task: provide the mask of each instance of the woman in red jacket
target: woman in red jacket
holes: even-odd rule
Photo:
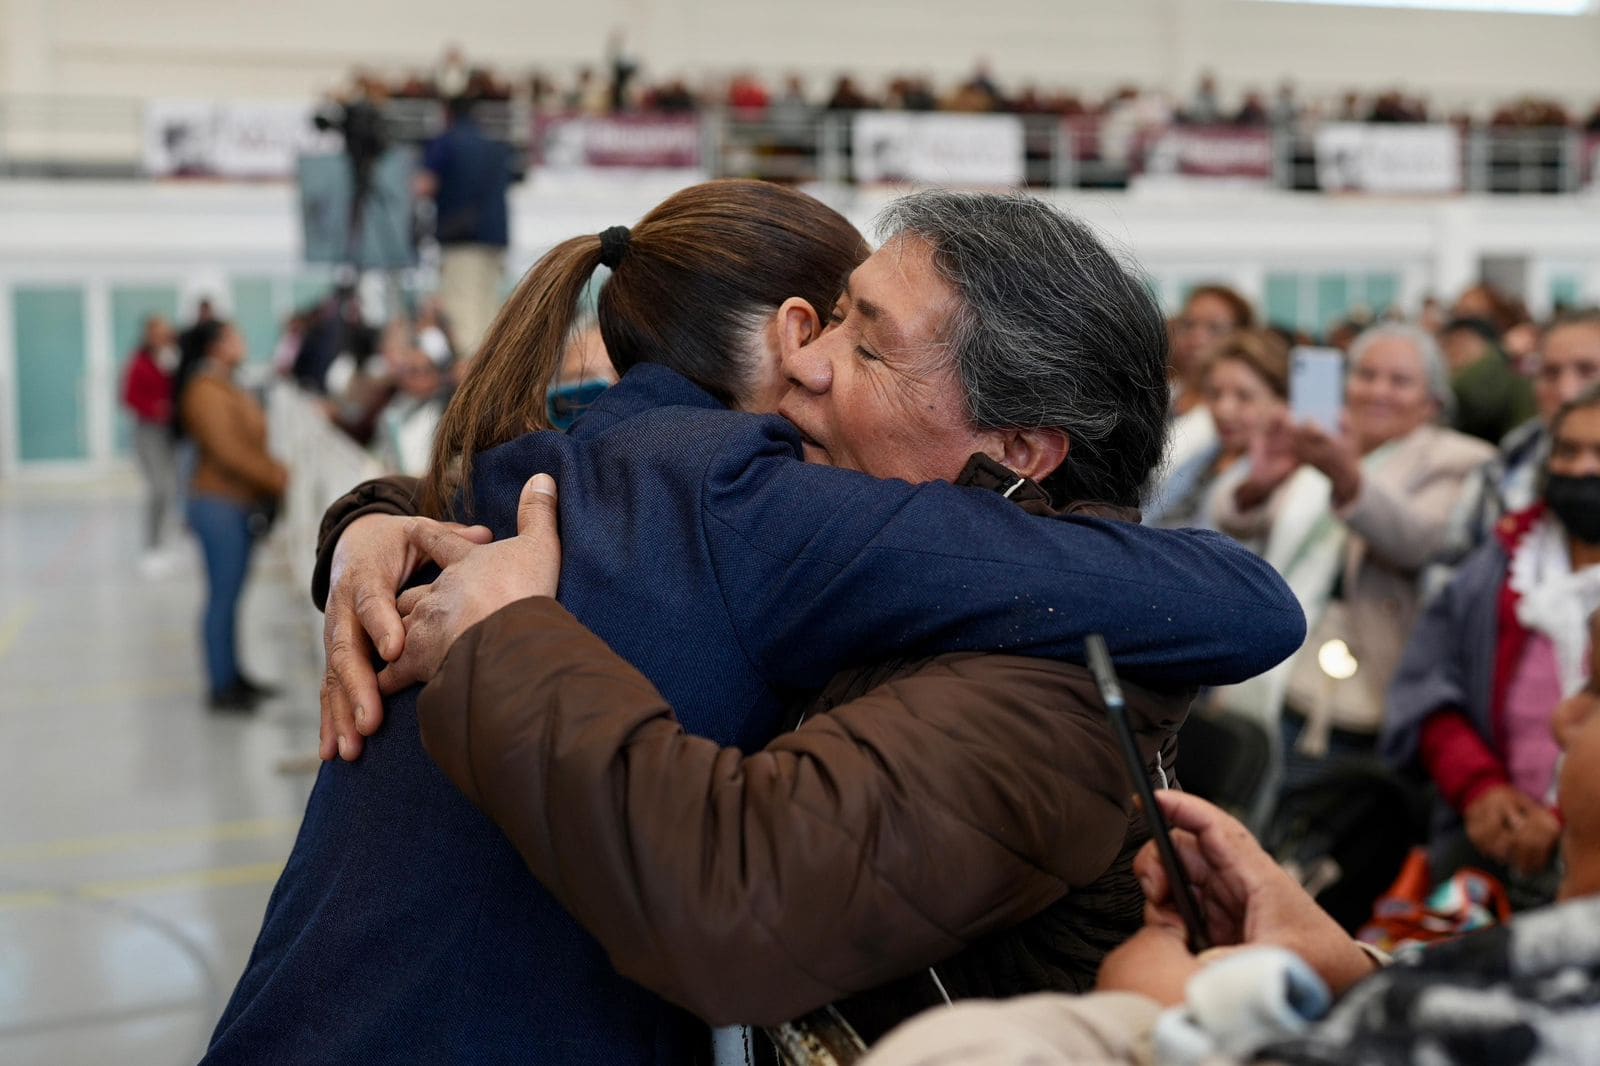
[[[177,487],[174,443],[172,437],[173,374],[178,360],[174,330],[164,317],[154,314],[145,321],[141,342],[128,361],[123,384],[123,405],[134,415],[133,444],[138,465],[146,485],[145,552],[140,565],[141,571],[152,576],[165,569],[166,558],[160,551],[162,534],[174,504]]]

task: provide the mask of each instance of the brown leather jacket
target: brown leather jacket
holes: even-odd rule
[[[245,505],[280,498],[288,483],[287,469],[268,453],[266,416],[252,396],[226,378],[200,373],[188,384],[180,404],[185,430],[197,445],[198,463],[191,485],[195,493],[221,496]]]
[[[1146,834],[1129,803],[1130,787],[1091,677],[1084,668],[1010,656],[963,653],[848,672],[833,681],[795,729],[750,756],[685,734],[652,684],[550,599],[513,603],[461,636],[418,704],[425,745],[451,779],[504,830],[538,877],[606,948],[618,971],[713,1023],[775,1024],[844,997],[844,1013],[870,1042],[901,1018],[939,1001],[928,965],[956,997],[1089,987],[1102,956],[1139,926],[1143,900],[1129,865]],[[1171,771],[1176,735],[1192,694],[1160,695],[1133,688],[1127,700],[1152,777]],[[363,486],[331,509],[325,521],[318,598],[324,597],[333,536],[362,513],[404,511],[410,485],[392,480]],[[1030,510],[1046,510],[1032,483],[1012,496]],[[968,469],[967,483],[986,484],[986,471]]]

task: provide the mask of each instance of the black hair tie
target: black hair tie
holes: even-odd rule
[[[623,259],[629,247],[631,239],[631,230],[625,226],[614,226],[606,229],[599,234],[601,245],[600,263],[610,269],[615,270]]]

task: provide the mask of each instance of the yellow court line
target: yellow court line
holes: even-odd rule
[[[98,882],[81,886],[77,894],[86,898],[101,900],[188,890],[239,886],[276,880],[285,865],[282,860],[269,862],[180,872],[143,878]]]
[[[85,704],[124,703],[132,700],[193,695],[202,691],[202,684],[197,678],[171,677],[167,678],[141,678],[89,683],[76,686],[35,686],[19,687],[10,691],[6,706],[11,709],[25,710],[60,707],[64,705],[81,706]]]
[[[281,817],[218,823],[210,825],[158,831],[50,841],[0,850],[0,863],[106,854],[188,844],[253,839],[287,834],[297,830],[301,819]]]
[[[0,626],[0,658],[4,658],[36,610],[36,603],[31,600],[25,600],[10,611]]]
[[[42,907],[68,903],[75,899],[114,900],[130,897],[260,884],[275,881],[285,865],[280,861],[264,863],[188,871],[144,878],[86,883],[61,892],[27,891],[0,895],[0,911]]]

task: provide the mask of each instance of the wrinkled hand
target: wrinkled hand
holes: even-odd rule
[[[433,583],[406,591],[397,603],[405,626],[404,652],[378,676],[378,686],[386,696],[433,677],[454,641],[468,628],[511,603],[533,596],[555,596],[560,576],[560,544],[555,481],[543,473],[526,482],[519,501],[517,536],[481,546],[436,521],[414,518],[406,531],[415,548],[444,567]]]
[[[372,659],[374,647],[387,660],[393,660],[403,649],[405,633],[396,605],[396,594],[422,560],[404,532],[411,519],[405,516],[369,515],[356,520],[340,536],[335,547],[325,610],[324,639],[327,667],[321,689],[320,756],[329,761],[337,754],[350,761],[360,756],[364,737],[374,734],[382,721],[382,706]],[[452,525],[448,526],[469,543],[488,543],[493,535],[485,527]]]
[[[1466,831],[1471,842],[1482,855],[1501,864],[1510,865],[1512,848],[1519,830],[1537,806],[1512,785],[1502,784],[1486,790],[1474,799],[1463,812]]]
[[[1294,427],[1292,432],[1294,453],[1299,462],[1312,466],[1326,475],[1332,484],[1332,493],[1335,506],[1343,506],[1353,500],[1359,492],[1361,477],[1360,457],[1358,449],[1346,434],[1332,435],[1315,423],[1308,422]]]
[[[1295,952],[1322,977],[1336,997],[1373,970],[1372,960],[1287,872],[1265,852],[1243,824],[1208,802],[1184,793],[1161,789],[1155,797],[1172,826],[1174,843],[1195,892],[1215,949],[1197,957],[1200,963],[1240,946],[1273,945]],[[1172,903],[1171,885],[1152,840],[1135,856],[1134,869],[1147,897],[1146,924],[1169,927],[1181,942],[1185,935],[1182,920]]]
[[[1507,864],[1515,871],[1526,876],[1535,875],[1548,869],[1555,856],[1562,832],[1561,824],[1552,812],[1535,803],[1512,836],[1508,852]]]

